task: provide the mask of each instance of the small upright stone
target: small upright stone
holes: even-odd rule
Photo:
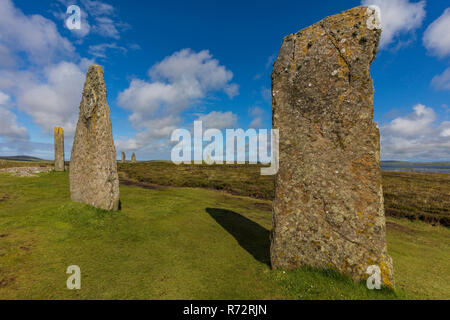
[[[58,127],[54,127],[54,149],[55,155],[54,153],[55,163],[55,171],[60,172],[66,171],[65,170],[65,163],[64,142],[64,135],[63,128]]]
[[[73,201],[85,203],[104,210],[119,210],[119,181],[117,169],[116,152],[114,145],[110,115],[110,110],[107,103],[107,95],[102,68],[97,65],[90,65],[84,86],[82,99],[80,105],[80,111],[72,151],[70,165],[70,187],[71,197]]]
[[[125,152],[122,152],[121,155],[121,162],[122,164],[126,163],[126,156]]]
[[[279,155],[280,166],[276,179],[276,193],[273,212],[273,225],[271,251],[271,261],[274,268],[293,269],[300,266],[310,266],[320,268],[333,268],[351,276],[356,282],[368,278],[367,270],[371,265],[373,270],[380,269],[383,285],[394,287],[393,264],[386,247],[386,228],[380,166],[380,139],[378,126],[373,121],[373,86],[369,71],[370,65],[375,58],[381,33],[376,11],[367,7],[358,7],[325,19],[292,35],[285,37],[272,73],[273,125],[280,132]]]
[[[137,161],[136,162],[136,157],[135,153],[133,153],[131,159],[131,163],[136,163]]]

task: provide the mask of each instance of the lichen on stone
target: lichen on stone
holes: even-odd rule
[[[378,265],[382,271],[384,285],[394,286],[392,260],[387,253],[379,152],[380,144],[379,129],[373,121],[373,86],[370,74],[370,65],[375,58],[381,33],[378,28],[367,28],[367,7],[357,7],[325,19],[292,35],[285,37],[272,73],[273,117],[273,127],[280,130],[280,166],[276,181],[276,197],[274,202],[271,259],[273,268],[292,269],[305,265],[316,267],[331,267],[350,275],[357,281],[367,279],[366,269],[373,264]]]

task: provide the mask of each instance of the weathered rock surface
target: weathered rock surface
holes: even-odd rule
[[[54,128],[55,158],[55,171],[60,172],[65,171],[65,163],[64,142],[64,133],[63,128],[57,127]]]
[[[70,165],[70,187],[71,197],[73,201],[85,203],[106,210],[119,210],[119,182],[117,170],[116,153],[112,133],[112,127],[110,117],[110,110],[107,103],[106,90],[102,68],[97,65],[91,65],[88,71],[83,91],[78,122],[72,150]]]
[[[126,154],[123,152],[122,151],[121,157],[121,161],[122,165],[124,163],[126,163]]]
[[[136,157],[135,153],[133,153],[131,159],[131,163],[136,163],[137,161],[136,162]]]
[[[383,285],[394,286],[392,261],[387,252],[385,234],[385,220],[380,165],[380,140],[378,127],[373,121],[373,84],[369,73],[370,65],[375,58],[381,32],[378,27],[368,26],[375,12],[365,7],[358,7],[330,17],[285,38],[272,74],[273,116],[273,127],[280,130],[280,166],[276,181],[276,198],[274,202],[271,253],[271,261],[274,268],[292,269],[303,265],[336,269],[353,277],[356,281],[366,279],[369,275],[365,273],[370,265],[380,266]]]

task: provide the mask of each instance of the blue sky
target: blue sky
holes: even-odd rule
[[[53,125],[63,126],[66,134],[66,157],[69,158],[85,74],[89,64],[96,63],[104,67],[105,77],[117,151],[136,152],[139,160],[168,159],[170,154],[169,134],[176,128],[190,128],[194,120],[201,119],[208,128],[271,128],[270,72],[283,38],[328,16],[362,4],[375,4],[381,9],[383,36],[378,56],[371,68],[375,89],[375,119],[379,124],[382,136],[382,158],[401,160],[450,160],[450,6],[447,0],[418,1],[396,0],[331,1],[129,1],[64,0],[58,1],[0,0],[0,155],[26,154],[53,159]],[[82,15],[81,30],[73,31],[65,28],[66,8],[73,4],[80,6]]]

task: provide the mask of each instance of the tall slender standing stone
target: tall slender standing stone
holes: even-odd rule
[[[125,152],[122,152],[121,155],[121,162],[122,164],[126,163],[126,156]]]
[[[385,231],[385,219],[380,164],[380,140],[378,127],[373,121],[373,86],[369,71],[370,65],[375,58],[381,33],[376,11],[366,7],[358,7],[330,17],[285,38],[272,74],[273,118],[273,127],[280,130],[280,167],[276,179],[276,197],[274,202],[271,253],[271,261],[274,268],[292,269],[304,265],[322,268],[333,268],[350,275],[357,281],[368,278],[367,269],[373,265],[380,267],[383,285],[394,287],[392,259],[387,254]]]
[[[80,111],[72,151],[70,165],[70,187],[71,197],[73,201],[85,203],[106,210],[119,210],[119,182],[117,170],[116,151],[114,145],[110,115],[110,110],[107,103],[107,95],[102,68],[97,65],[90,65],[84,86],[82,99],[80,105]]]
[[[136,163],[137,161],[136,162],[136,157],[135,153],[133,153],[131,159],[131,163]]]
[[[65,171],[65,163],[64,142],[64,135],[63,128],[58,127],[54,127],[54,141],[55,155],[54,153],[55,161],[55,171],[60,172],[61,172]]]

